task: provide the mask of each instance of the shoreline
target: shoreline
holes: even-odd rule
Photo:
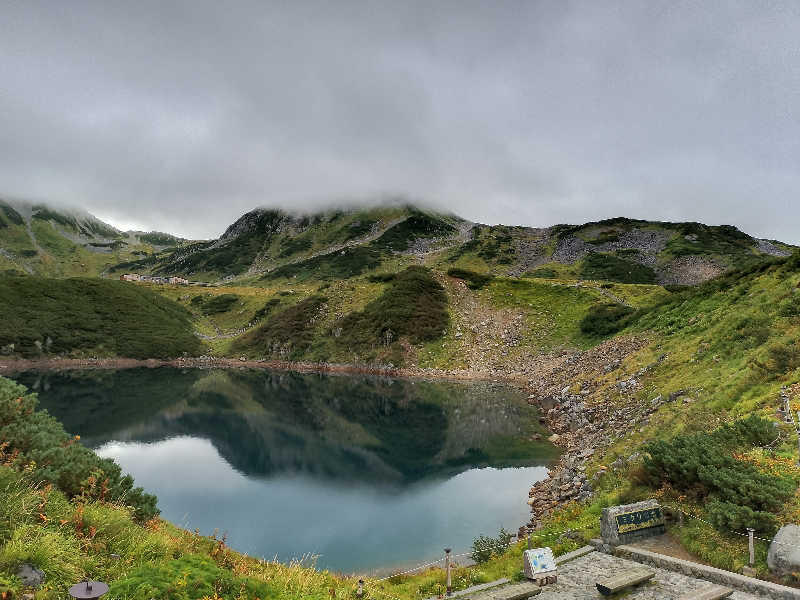
[[[304,373],[357,374],[390,377],[432,379],[456,381],[485,381],[508,384],[520,387],[528,387],[528,382],[524,374],[503,374],[496,371],[448,370],[415,367],[407,368],[386,367],[341,363],[322,363],[224,358],[193,357],[189,358],[167,359],[94,358],[80,359],[0,359],[0,374],[28,371],[51,371],[95,369],[99,370],[106,369],[112,370],[140,368],[179,368],[258,369]]]

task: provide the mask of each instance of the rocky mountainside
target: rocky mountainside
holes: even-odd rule
[[[129,270],[164,275],[179,275],[207,281],[303,278],[337,279],[420,262],[443,271],[453,268],[513,277],[607,280],[621,283],[698,284],[733,268],[746,267],[772,257],[788,256],[794,247],[784,243],[755,238],[729,225],[711,226],[698,223],[668,223],[618,218],[581,225],[560,225],[544,228],[479,224],[406,204],[365,209],[334,210],[312,214],[294,214],[274,209],[256,209],[240,217],[218,240],[190,243],[116,266],[114,271]]]
[[[97,276],[109,267],[123,261],[139,258],[168,247],[182,244],[185,240],[168,234],[157,232],[121,231],[82,210],[58,208],[46,205],[0,199],[0,270],[10,270],[48,276],[69,276],[82,275]]]

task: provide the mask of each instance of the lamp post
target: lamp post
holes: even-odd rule
[[[452,594],[451,569],[450,556],[451,548],[445,548],[446,582],[446,592],[448,597],[453,595]]]
[[[98,581],[87,580],[76,584],[69,588],[69,595],[77,600],[96,600],[105,594],[109,591],[109,587],[106,583]]]

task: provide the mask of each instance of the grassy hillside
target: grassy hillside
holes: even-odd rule
[[[86,213],[18,202],[13,204],[0,200],[0,270],[10,270],[52,277],[87,276],[98,276],[114,265],[140,258],[152,253],[169,239],[172,244],[179,244],[183,241],[166,234],[152,233],[148,234],[124,233]]]
[[[176,357],[185,353],[195,355],[202,352],[203,344],[194,336],[188,310],[146,288],[121,282],[95,279],[48,279],[32,276],[6,274],[0,276],[0,344],[4,354],[26,357],[53,356],[122,356],[135,358]]]

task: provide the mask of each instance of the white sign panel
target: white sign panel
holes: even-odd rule
[[[540,575],[556,572],[557,566],[550,547],[532,549],[524,551],[524,573],[527,578],[533,578]]]

